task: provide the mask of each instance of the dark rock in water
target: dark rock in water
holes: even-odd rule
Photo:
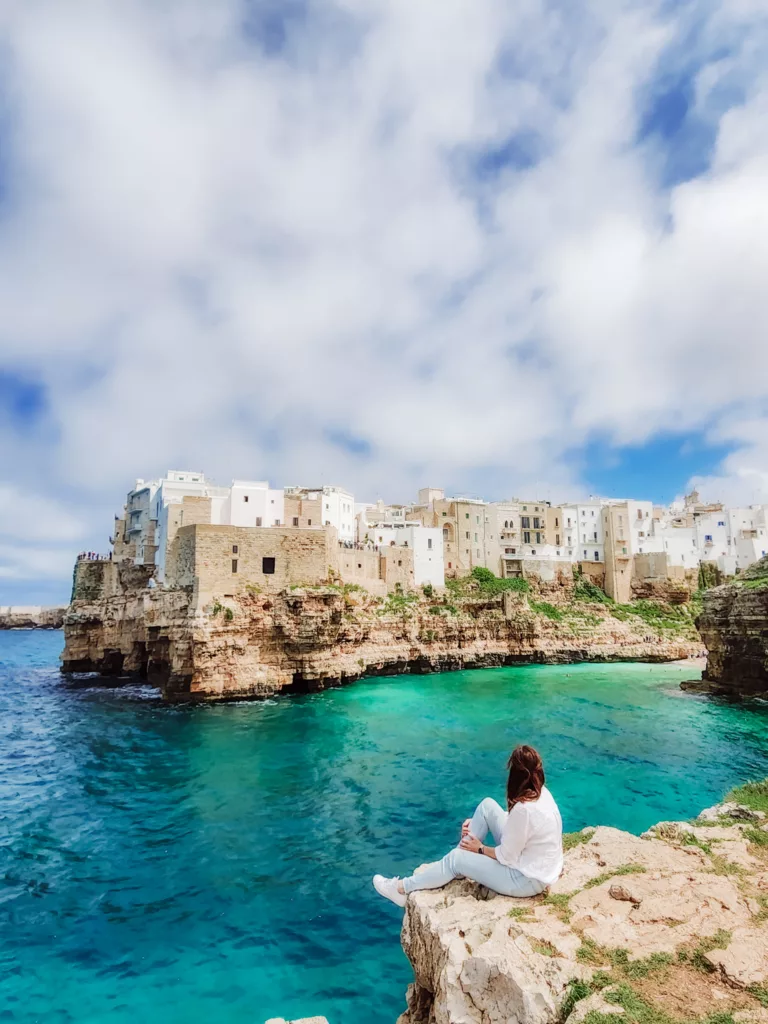
[[[697,624],[708,653],[708,659],[703,681],[710,684],[711,691],[727,694],[761,694],[768,691],[768,556],[750,567],[733,582],[707,591],[704,596],[703,610]]]

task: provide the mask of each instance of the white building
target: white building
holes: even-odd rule
[[[436,587],[443,587],[445,582],[443,540],[441,527],[427,527],[417,522],[411,522],[399,524],[385,522],[369,524],[369,543],[379,550],[391,547],[401,547],[410,548],[413,552],[414,574],[414,585],[430,584]]]
[[[591,499],[587,502],[559,507],[561,522],[561,550],[564,558],[573,562],[585,561],[604,562],[604,541],[601,509],[606,502],[596,499]]]
[[[285,525],[284,502],[284,490],[270,488],[267,481],[255,481],[233,480],[223,507],[221,521],[227,525],[242,527],[280,527]]]

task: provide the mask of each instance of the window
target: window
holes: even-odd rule
[[[236,559],[232,559],[232,573],[237,573],[238,569],[238,560]]]
[[[598,540],[598,536],[597,531],[594,531],[593,536],[593,540],[597,541]],[[641,535],[642,537],[642,534]]]
[[[523,506],[523,511],[528,511],[527,506]]]
[[[705,535],[705,542],[712,542],[713,538],[712,535]]]
[[[506,519],[504,523],[504,528],[507,529],[508,529],[509,525],[509,523]]]
[[[556,528],[559,526],[559,520],[556,516],[555,519],[555,524],[554,524]]]
[[[401,567],[402,565],[402,560],[398,560],[398,566]]]
[[[466,532],[465,536],[468,541],[470,538],[470,533],[468,532]]]
[[[474,540],[476,544],[478,541],[478,535],[476,532],[474,535]]]
[[[569,517],[567,521],[567,526],[570,527],[571,525],[571,518]]]
[[[307,524],[310,528],[312,525],[312,520],[310,519],[307,520]]]
[[[627,553],[627,549],[626,547],[622,547],[622,553],[626,555]]]
[[[531,536],[530,532],[527,531],[523,533],[523,543],[529,545],[531,542]]]
[[[329,520],[326,520],[325,523],[326,526],[330,526],[331,524]]]
[[[243,500],[246,504],[249,500],[249,496],[248,495],[245,495],[243,496]]]
[[[277,527],[278,527],[282,524],[281,523],[280,519],[276,519],[273,524]]]
[[[274,574],[276,561],[274,557],[262,557],[262,574]]]
[[[258,516],[256,519],[255,524],[258,528],[262,526],[262,517]]]
[[[476,516],[476,524],[479,524],[480,522],[480,517],[478,516]]]
[[[531,551],[532,556],[534,556],[536,555],[536,551],[537,550],[533,549]]]
[[[724,521],[718,521],[717,525],[720,527],[724,527],[725,525]]]
[[[530,517],[524,516],[521,519],[521,524],[523,529],[530,529]]]
[[[469,513],[465,513],[465,518],[467,519],[471,518],[470,517]]]
[[[444,518],[447,514],[447,512],[445,511],[444,512],[443,510],[442,515]]]
[[[238,545],[234,544],[236,545],[232,545],[232,553],[236,555],[237,553],[238,555]]]
[[[535,529],[539,529],[540,527],[540,521],[539,517],[534,517],[533,520],[533,528]]]
[[[637,518],[641,520],[643,518],[643,514],[641,509],[638,509],[637,512]]]
[[[431,538],[428,538],[427,545],[428,549],[431,550],[433,546],[433,543]]]
[[[584,550],[584,557],[586,560],[587,556],[587,552],[588,551]]]
[[[594,517],[595,515],[595,513],[593,509],[591,512],[591,516]]]
[[[294,527],[298,527],[299,525],[299,517],[293,517],[292,519],[292,523]]]
[[[536,543],[541,545],[542,541],[542,536],[540,532],[536,532]]]
[[[362,569],[362,565],[361,563],[357,563],[357,567],[358,569]]]
[[[329,504],[326,503],[325,506],[326,511],[328,511],[330,508]]]
[[[448,568],[450,569],[452,568],[452,564],[449,560],[448,564]]]
[[[555,540],[556,546],[559,546],[561,542],[560,541],[560,535],[558,534],[556,534],[556,536]]]
[[[594,553],[594,561],[599,561],[599,553],[600,552],[596,551]]]

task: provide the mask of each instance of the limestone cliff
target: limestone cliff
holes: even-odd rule
[[[679,630],[657,625],[607,604],[572,601],[570,592],[545,594],[551,601],[535,600],[543,594],[488,593],[472,588],[461,594],[391,594],[385,601],[354,585],[293,588],[265,595],[254,590],[234,598],[215,599],[199,608],[188,591],[142,586],[126,571],[113,572],[108,596],[76,598],[65,616],[64,672],[136,673],[163,687],[166,697],[216,699],[266,696],[292,689],[318,689],[369,674],[416,673],[519,663],[630,660],[664,661],[688,657],[702,650],[692,626]]]
[[[707,591],[704,596],[703,610],[699,619],[699,628],[708,653],[707,665],[703,678],[709,689],[725,693],[740,694],[753,694],[768,691],[768,556],[750,567],[733,582]]]
[[[768,831],[765,813],[732,802],[704,811],[696,822],[661,823],[640,838],[605,826],[566,837],[565,872],[547,895],[530,899],[511,899],[494,894],[467,880],[454,882],[443,890],[417,892],[408,896],[401,941],[414,969],[415,979],[407,994],[408,1008],[397,1024],[514,1024],[603,1023],[605,1014],[620,1015],[630,1024],[674,1024],[678,1021],[718,1020],[722,1022],[765,1021],[768,1002]]]
[[[66,607],[41,607],[8,606],[0,608],[0,629],[58,629],[62,628]]]

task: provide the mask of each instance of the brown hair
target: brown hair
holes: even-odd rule
[[[507,805],[509,811],[517,803],[538,800],[545,782],[545,776],[541,757],[533,747],[526,745],[520,745],[514,749],[508,761],[507,766],[509,773],[507,785]]]

